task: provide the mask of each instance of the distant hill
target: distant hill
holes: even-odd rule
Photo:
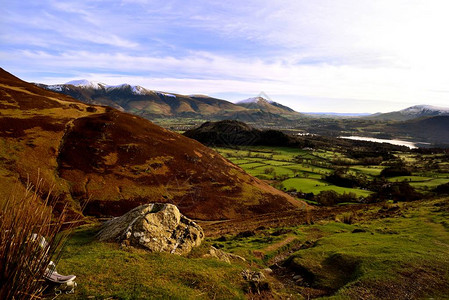
[[[300,114],[278,103],[264,103],[267,105],[262,105],[264,101],[261,101],[259,105],[245,107],[245,104],[235,104],[228,101],[203,95],[183,95],[151,90],[146,89],[140,86],[125,84],[113,86],[97,82],[92,82],[85,80],[77,80],[63,84],[55,85],[35,84],[40,87],[68,95],[73,97],[85,103],[99,105],[105,105],[149,119],[158,118],[193,118],[214,120],[233,119],[249,122],[272,121],[284,121],[293,117],[298,118]]]
[[[449,116],[449,108],[432,106],[430,105],[417,105],[402,110],[393,112],[385,113],[381,113],[375,114],[365,118],[376,120],[389,121],[405,121],[418,118],[438,116]]]
[[[441,116],[437,116],[425,118],[415,119],[393,124],[387,126],[385,131],[390,131],[397,135],[398,134],[405,136],[409,136],[413,138],[413,140],[418,141],[431,143],[436,145],[445,146],[449,145],[449,115],[445,115]]]
[[[25,82],[0,69],[0,202],[11,194],[12,190],[23,191],[28,181],[36,185],[39,177],[44,180],[43,193],[53,190],[51,195],[62,204],[68,204],[72,213],[81,214],[80,208],[86,204],[84,214],[96,216],[117,216],[142,203],[155,202],[169,202],[177,205],[183,213],[192,218],[211,220],[229,219],[294,208],[301,204],[296,200],[248,174],[212,150],[193,140],[162,128],[142,118],[112,108],[82,103],[71,97],[50,91]],[[125,90],[128,95],[147,92],[137,87],[128,86],[110,87],[99,83],[77,82],[52,89],[68,89],[82,93],[86,96],[108,93],[112,95],[120,94]],[[74,89],[84,85],[87,89]]]
[[[196,128],[187,131],[183,134],[188,137],[196,140],[206,145],[213,146],[242,146],[253,145],[276,146],[289,146],[297,143],[297,141],[292,137],[277,130],[260,130],[252,127],[242,122],[233,120],[223,120],[225,121],[211,122],[207,122]]]

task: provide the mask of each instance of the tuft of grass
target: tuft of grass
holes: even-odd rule
[[[51,259],[55,260],[60,252],[67,234],[60,234],[65,217],[65,209],[54,219],[52,207],[48,206],[50,193],[43,202],[38,192],[43,182],[38,180],[39,184],[35,187],[28,183],[25,193],[20,195],[13,194],[5,201],[0,210],[0,299],[28,299],[39,297],[43,292],[46,286],[43,277]],[[45,237],[46,243],[41,239]]]
[[[353,212],[349,212],[342,214],[339,218],[339,220],[345,224],[349,224],[350,225],[355,223],[355,216]]]

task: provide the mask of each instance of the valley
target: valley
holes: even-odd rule
[[[291,134],[298,134],[308,133],[334,137],[341,136],[356,136],[385,139],[397,139],[412,142],[420,142],[419,147],[449,147],[449,108],[439,107],[428,105],[417,105],[395,112],[356,116],[346,116],[327,114],[318,115],[301,113],[270,99],[266,94],[262,93],[258,96],[233,103],[225,100],[202,95],[184,95],[147,89],[141,86],[126,84],[112,85],[84,80],[79,80],[64,84],[54,85],[48,85],[36,83],[37,86],[73,97],[87,104],[105,105],[146,118],[163,127],[175,131],[182,132],[197,127],[207,121],[236,120],[244,122],[254,127],[264,129],[279,129]]]
[[[449,229],[447,219],[449,215],[449,157],[447,148],[410,148],[406,146],[338,138],[342,133],[363,136],[370,130],[383,133],[384,138],[400,138],[384,128],[399,128],[407,124],[363,119],[315,119],[307,117],[279,122],[279,115],[263,123],[254,119],[247,123],[234,120],[213,121],[203,115],[177,116],[172,118],[154,117],[155,122],[111,107],[82,102],[70,97],[29,84],[2,70],[0,86],[0,168],[2,209],[7,209],[10,195],[35,191],[37,201],[51,201],[55,214],[67,213],[66,225],[73,228],[58,259],[58,272],[76,274],[78,286],[74,295],[62,295],[60,299],[292,299],[386,299],[445,298],[449,293]],[[181,255],[145,250],[141,247],[111,240],[99,241],[97,236],[104,223],[141,205],[155,202],[175,204],[183,214],[202,227],[204,240],[189,253]],[[256,98],[265,106],[274,104]],[[259,110],[252,105],[241,109]],[[430,119],[418,119],[411,122],[426,122]]]
[[[0,300],[229,300],[390,300],[449,299],[449,68],[447,36],[449,1],[291,1],[69,0],[2,1],[0,40]]]

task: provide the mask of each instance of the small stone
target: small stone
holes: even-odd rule
[[[262,270],[264,271],[264,272],[268,274],[270,274],[274,271],[270,268],[266,268]]]
[[[232,260],[246,261],[246,259],[238,255],[230,253],[224,252],[223,250],[215,248],[216,247],[212,246],[211,247],[208,254],[207,254],[202,257],[211,257],[216,258],[222,261],[224,261],[230,264]]]

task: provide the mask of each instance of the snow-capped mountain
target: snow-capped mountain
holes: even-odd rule
[[[265,98],[261,96],[257,96],[236,102],[236,106],[237,105],[250,109],[256,110],[261,110],[272,113],[276,114],[287,115],[299,115],[299,113],[288,107],[273,101]]]
[[[113,91],[116,90],[131,90],[132,94],[139,95],[145,95],[150,93],[153,91],[145,89],[141,86],[137,85],[131,85],[126,83],[118,85],[107,85],[107,84],[95,81],[91,81],[85,79],[77,80],[70,81],[64,84],[48,85],[36,84],[47,89],[52,90],[58,92],[64,92],[65,90],[69,90],[71,86],[85,90]]]
[[[405,109],[398,112],[402,113],[400,114],[409,115],[421,115],[425,114],[442,115],[449,114],[449,108],[447,107],[440,107],[428,105],[417,105]]]
[[[130,112],[150,119],[162,117],[182,117],[190,118],[194,117],[207,118],[211,120],[232,119],[240,120],[246,122],[261,122],[277,120],[283,122],[289,119],[296,119],[300,114],[287,107],[266,98],[270,98],[262,93],[257,97],[243,101],[248,103],[235,104],[228,101],[211,97],[204,95],[183,95],[147,89],[141,86],[128,84],[112,85],[83,79],[70,81],[64,84],[53,85],[35,84],[41,87],[71,96],[85,103],[110,106],[120,110]]]
[[[258,96],[259,97],[254,97],[243,100],[236,102],[236,104],[244,104],[257,103],[261,102],[274,103],[274,101],[268,100],[262,97]]]
[[[89,81],[85,79],[80,79],[82,80],[76,80],[70,81],[64,84],[65,85],[71,85],[79,87],[91,88],[98,89],[104,88],[106,85],[106,84],[94,81]]]
[[[382,113],[369,116],[369,118],[380,120],[387,120],[404,121],[413,119],[418,118],[440,116],[449,116],[449,107],[440,107],[429,105],[416,105],[402,110],[388,113]]]

